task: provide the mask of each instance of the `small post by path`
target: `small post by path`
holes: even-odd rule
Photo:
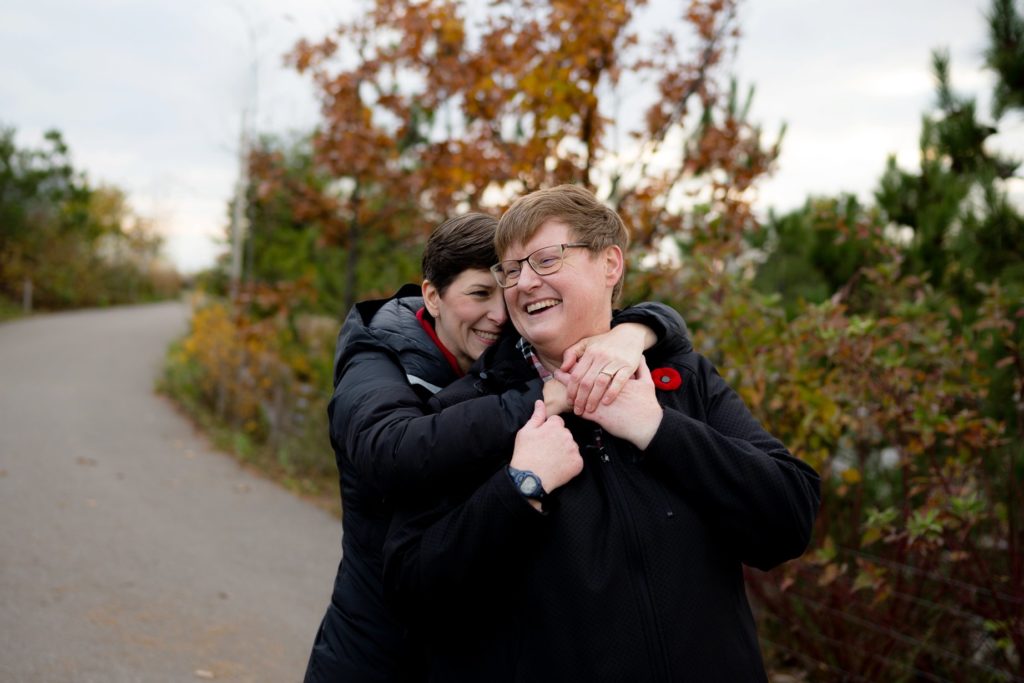
[[[33,291],[33,284],[30,278],[26,277],[23,282],[23,312],[27,314],[31,313],[32,309]]]

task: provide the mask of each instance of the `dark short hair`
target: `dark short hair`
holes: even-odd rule
[[[442,296],[450,284],[466,269],[488,269],[498,261],[493,242],[498,220],[489,215],[473,212],[449,219],[434,229],[426,244],[422,260],[422,270],[424,278],[432,283]]]
[[[515,244],[526,244],[546,221],[553,219],[563,222],[571,228],[573,241],[585,243],[591,252],[596,253],[610,246],[619,246],[625,257],[629,241],[628,231],[619,215],[612,209],[600,201],[587,189],[574,185],[561,185],[530,193],[516,200],[499,220],[495,236],[495,247],[500,259],[508,248]],[[612,301],[616,300],[621,292],[623,281],[621,277],[612,294]]]

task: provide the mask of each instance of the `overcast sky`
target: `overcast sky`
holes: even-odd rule
[[[349,13],[352,0],[247,0],[0,0],[0,125],[16,127],[19,146],[38,147],[44,129],[59,128],[71,148],[74,162],[95,183],[108,182],[126,190],[136,211],[153,219],[167,238],[167,253],[182,270],[195,270],[213,263],[226,222],[226,206],[237,171],[237,141],[242,109],[256,91],[258,130],[279,132],[310,129],[317,120],[317,106],[309,82],[281,66],[281,56],[300,37],[317,39]],[[757,85],[752,115],[772,134],[784,120],[788,125],[778,172],[760,187],[758,209],[800,206],[807,195],[851,191],[868,198],[889,153],[897,153],[903,166],[914,167],[922,112],[934,101],[929,57],[932,47],[947,47],[952,54],[954,87],[978,95],[986,113],[992,79],[982,70],[987,0],[746,0],[741,7],[743,37],[733,66],[742,83]],[[1013,133],[998,141],[1004,148],[1024,152],[1024,130],[1019,117],[1006,122]]]

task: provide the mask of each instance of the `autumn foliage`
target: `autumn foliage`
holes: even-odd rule
[[[738,39],[737,3],[726,0],[693,0],[671,4],[671,16],[638,0],[598,3],[526,0],[484,3],[378,0],[365,14],[318,41],[299,43],[287,60],[316,83],[324,115],[305,161],[306,182],[282,154],[253,155],[256,202],[294,204],[292,228],[311,220],[320,246],[345,253],[347,302],[368,292],[357,288],[361,259],[390,260],[375,250],[382,239],[395,252],[415,252],[432,226],[469,208],[497,212],[522,193],[564,182],[584,184],[621,213],[634,234],[626,299],[659,299],[675,306],[690,323],[696,348],[711,359],[768,429],[822,474],[824,499],[812,547],[804,557],[770,573],[748,572],[767,662],[781,680],[996,681],[1024,679],[1024,492],[1024,291],[1020,255],[1005,247],[996,260],[984,239],[970,239],[967,229],[1009,245],[1022,222],[1002,201],[998,181],[1015,172],[982,153],[973,109],[947,91],[923,144],[920,175],[889,166],[873,208],[826,198],[783,220],[758,221],[751,206],[757,182],[773,169],[780,148],[749,121],[750,102],[723,68]],[[197,315],[192,338],[226,328],[186,353],[214,374],[223,362],[199,349],[233,335],[238,345],[290,334],[286,316],[244,314],[232,327],[226,309]],[[241,406],[271,376],[250,349],[246,383],[232,401]],[[969,196],[990,196],[992,211],[977,212]],[[913,241],[895,239],[892,225],[909,227]],[[206,400],[220,401],[214,381]]]
[[[521,193],[564,182],[580,183],[598,191],[624,215],[642,245],[686,228],[678,204],[701,194],[714,194],[720,201],[734,205],[733,220],[745,221],[743,193],[773,162],[775,149],[761,149],[759,131],[744,121],[729,87],[711,77],[736,36],[734,3],[725,1],[682,3],[670,19],[646,14],[643,2],[578,3],[519,0],[482,6],[453,2],[379,2],[363,17],[343,26],[319,43],[300,42],[289,60],[314,80],[322,100],[323,122],[314,139],[316,163],[336,180],[321,195],[335,221],[325,229],[325,239],[345,245],[355,256],[360,236],[383,232],[399,242],[422,241],[431,228],[448,216],[472,207],[499,210]],[[662,27],[641,33],[639,17]]]
[[[333,344],[337,329],[333,320],[301,314],[302,305],[315,297],[308,284],[302,281],[277,285],[252,287],[237,304],[200,296],[195,302],[188,335],[170,348],[160,388],[178,399],[189,412],[215,429],[232,436],[226,445],[257,465],[295,481],[301,489],[316,493],[324,479],[334,480],[334,462],[324,455],[321,394],[330,385]]]

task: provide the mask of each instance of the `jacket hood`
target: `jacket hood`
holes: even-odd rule
[[[407,283],[391,298],[364,301],[357,304],[349,314],[339,334],[335,355],[334,382],[336,386],[348,356],[356,351],[374,349],[391,353],[405,371],[411,384],[424,386],[433,393],[458,378],[441,351],[427,335],[416,318],[416,313],[423,305],[420,287]]]

